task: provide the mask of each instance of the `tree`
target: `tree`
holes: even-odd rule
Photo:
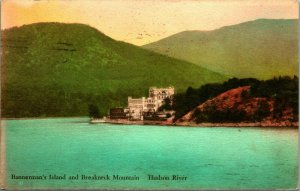
[[[165,110],[170,111],[168,110],[173,110],[172,103],[172,102],[171,98],[168,97],[164,99],[163,104],[162,106],[158,108],[158,111],[164,111]]]
[[[194,111],[194,112],[192,116],[195,120],[195,121],[197,124],[203,122],[207,122],[208,120],[208,116],[198,108]]]
[[[256,111],[254,115],[254,120],[257,121],[261,121],[265,118],[269,116],[271,114],[270,110],[270,106],[268,102],[266,100],[262,100],[258,102],[258,106]]]
[[[250,96],[249,92],[247,90],[243,90],[241,93],[241,96],[242,100],[245,100],[249,98]]]
[[[93,104],[91,104],[88,106],[89,112],[89,117],[94,118],[100,118],[101,117],[100,114],[98,106]]]

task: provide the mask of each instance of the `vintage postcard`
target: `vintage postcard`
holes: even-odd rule
[[[298,129],[299,106],[298,37],[298,1],[293,0],[121,0],[1,0],[1,165],[0,181],[2,189],[17,190],[31,189],[152,190],[294,190],[298,187],[299,176]]]

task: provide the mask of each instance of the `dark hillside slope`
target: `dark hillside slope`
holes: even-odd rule
[[[175,86],[176,90],[180,92],[188,86],[197,86],[210,82],[222,81],[226,78],[219,74],[195,65],[145,50],[133,45],[116,41],[103,34],[97,30],[88,26],[80,24],[38,23],[9,29],[2,32],[2,49],[1,53],[2,65],[1,72],[2,94],[2,116],[7,117],[70,116],[88,115],[88,104],[96,104],[104,115],[110,107],[126,106],[127,96],[146,96],[149,86]]]

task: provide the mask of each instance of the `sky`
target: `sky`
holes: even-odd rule
[[[2,0],[1,7],[1,29],[5,29],[26,24],[43,22],[83,23],[96,28],[100,31],[114,39],[137,45],[142,45],[150,43],[180,32],[188,30],[213,30],[221,27],[240,23],[261,18],[280,19],[293,19],[298,18],[298,0]]]

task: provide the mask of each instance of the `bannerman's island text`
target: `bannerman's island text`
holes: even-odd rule
[[[53,174],[49,175],[29,175],[23,176],[25,175],[19,175],[11,174],[11,179],[16,180],[67,180],[91,180],[91,181],[95,180],[99,181],[120,180],[127,180],[131,181],[140,180],[140,177],[135,175],[126,176],[122,175],[95,175],[97,174],[91,175],[82,175],[84,174],[79,175],[79,174],[68,176],[66,174],[60,175]],[[167,176],[157,175],[151,175],[147,174],[146,180],[153,181],[186,181],[187,177],[186,176],[174,175]]]

